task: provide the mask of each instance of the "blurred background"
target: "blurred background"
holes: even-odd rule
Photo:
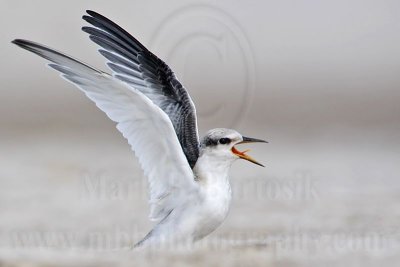
[[[140,265],[277,266],[377,266],[397,266],[400,262],[400,89],[400,15],[400,2],[393,0],[301,1],[167,1],[53,1],[1,0],[0,71],[0,266],[125,266]],[[243,134],[269,140],[267,145],[251,146],[251,155],[267,166],[263,168],[241,161],[232,167],[233,204],[227,219],[218,230],[191,249],[154,253],[129,251],[127,247],[141,239],[153,226],[148,220],[147,183],[130,148],[110,120],[73,86],[60,79],[55,72],[44,66],[44,60],[11,44],[16,37],[33,40],[67,53],[96,67],[108,71],[96,47],[80,29],[85,24],[81,17],[87,9],[92,9],[114,20],[170,65],[192,96],[198,110],[200,135],[215,127],[234,128]]]

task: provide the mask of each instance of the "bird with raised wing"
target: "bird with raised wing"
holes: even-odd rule
[[[143,246],[159,245],[164,243],[193,242],[206,236],[215,230],[226,218],[231,203],[231,189],[229,179],[229,171],[233,162],[238,159],[244,159],[261,166],[263,166],[243,151],[239,151],[235,146],[243,143],[260,142],[267,143],[264,140],[246,137],[234,130],[221,128],[211,130],[199,141],[195,107],[188,93],[167,64],[153,54],[131,35],[111,20],[93,11],[88,11],[82,18],[90,24],[81,29],[89,34],[89,38],[99,46],[99,53],[107,59],[107,65],[113,74],[105,73],[67,55],[40,44],[28,40],[16,39],[13,43],[50,61],[49,66],[59,72],[62,77],[76,86],[90,99],[112,120],[117,123],[117,128],[127,140],[138,159],[149,184],[150,219],[157,222],[154,227],[136,246]]]

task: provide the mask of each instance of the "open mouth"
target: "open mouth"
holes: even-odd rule
[[[235,146],[234,145],[231,149],[232,153],[239,157],[240,158],[247,160],[251,162],[260,166],[265,167],[264,165],[258,162],[254,159],[245,153],[251,150],[240,151],[235,148]],[[244,143],[245,142],[241,142],[237,144]]]

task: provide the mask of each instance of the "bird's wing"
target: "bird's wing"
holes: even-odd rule
[[[171,210],[183,203],[192,192],[197,188],[192,171],[183,153],[172,124],[167,115],[157,106],[140,92],[130,87],[125,83],[105,73],[95,69],[64,54],[42,45],[29,41],[17,39],[13,43],[50,61],[50,67],[60,72],[62,77],[71,82],[82,91],[112,120],[117,123],[117,128],[128,141],[138,158],[144,173],[149,178],[151,211],[150,218],[158,221],[168,215]]]
[[[167,64],[153,54],[131,35],[119,26],[107,18],[93,11],[87,11],[88,15],[84,15],[83,18],[94,27],[83,27],[82,30],[88,33],[91,40],[100,46],[99,52],[108,60],[107,65],[113,72],[113,76],[127,83],[144,94],[150,99],[169,116],[189,164],[193,168],[199,156],[199,140],[198,136],[196,112],[194,104],[185,88],[183,87]]]

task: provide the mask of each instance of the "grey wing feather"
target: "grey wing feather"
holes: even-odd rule
[[[83,27],[82,30],[89,34],[89,38],[101,47],[99,51],[108,61],[107,65],[113,72],[114,77],[123,81],[144,94],[165,112],[169,117],[173,125],[183,151],[192,169],[193,168],[199,156],[199,140],[198,136],[196,112],[195,107],[187,91],[177,79],[175,75],[169,66],[143,46],[141,43],[119,26],[107,18],[93,11],[87,11],[88,15],[84,15],[82,18],[95,27]]]

